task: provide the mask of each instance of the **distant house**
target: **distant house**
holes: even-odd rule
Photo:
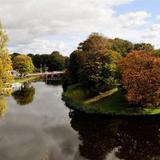
[[[14,78],[18,78],[22,75],[17,71],[15,70],[12,70],[11,73],[14,77]]]

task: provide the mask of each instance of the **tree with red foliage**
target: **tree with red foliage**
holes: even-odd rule
[[[131,104],[139,104],[143,106],[147,106],[154,107],[160,106],[160,58],[148,53],[146,55],[145,51],[135,51],[130,53],[126,56],[126,57],[120,60],[118,64],[122,77],[122,84],[125,89],[126,89],[127,93],[126,97]]]

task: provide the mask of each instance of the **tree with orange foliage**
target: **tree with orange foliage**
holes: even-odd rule
[[[126,89],[127,93],[126,97],[131,104],[139,104],[143,106],[147,106],[154,107],[160,106],[160,60],[159,56],[158,58],[150,54],[146,54],[145,51],[135,51],[130,53],[124,58],[119,61],[118,66],[122,76],[122,84],[125,89]]]

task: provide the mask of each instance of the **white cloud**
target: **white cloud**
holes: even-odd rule
[[[159,37],[160,33],[160,23],[155,23],[157,24],[152,24],[148,29],[144,31],[141,37],[143,40],[149,43],[150,43],[154,44],[157,49],[160,45]]]
[[[75,42],[77,45],[79,38],[78,37],[85,37],[92,32],[100,32],[112,37],[118,37],[118,36],[131,39],[135,39],[135,37],[139,32],[136,28],[142,26],[146,24],[150,14],[145,11],[138,11],[134,13],[132,12],[121,15],[117,15],[115,7],[130,3],[135,0],[63,0],[63,2],[58,0],[0,0],[1,7],[0,8],[0,17],[9,35],[10,41],[9,45],[12,50],[16,49],[16,50],[20,51],[20,50],[28,52],[38,52],[40,53],[45,52],[49,52],[56,49],[60,49],[60,51],[69,53],[75,46]],[[58,35],[62,39],[57,39]],[[72,37],[77,37],[77,40],[72,38]],[[64,40],[67,36],[68,41]],[[51,37],[50,40],[46,38]]]
[[[66,47],[63,41],[58,41],[58,42],[46,40],[47,39],[36,39],[34,40],[30,43],[26,44],[22,44],[18,46],[17,51],[23,53],[37,53],[46,54],[51,53],[56,50],[58,51],[60,50],[62,51],[66,49]]]
[[[121,21],[122,26],[132,28],[142,26],[146,24],[148,19],[150,16],[150,14],[148,12],[144,11],[138,11],[136,12],[131,12],[127,14],[123,15],[120,15],[119,17],[120,23]]]
[[[157,37],[158,36],[159,38],[160,30],[160,24],[156,24],[152,25],[149,29],[150,30],[148,30],[144,33],[143,37],[147,39],[153,39]]]

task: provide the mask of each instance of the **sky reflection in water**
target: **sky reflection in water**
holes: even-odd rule
[[[8,105],[8,112],[4,112],[5,114],[0,121],[0,160],[117,160],[121,159],[128,160],[143,160],[160,159],[160,118],[156,117],[144,118],[114,118],[94,117],[75,112],[71,112],[65,105],[65,103],[61,100],[62,88],[61,86],[57,86],[47,85],[42,82],[38,82],[33,84],[34,87],[30,91],[26,89],[26,93],[19,94],[21,93],[19,92],[14,95],[7,98],[6,99]],[[0,99],[0,106],[7,106],[5,100],[5,99]]]

